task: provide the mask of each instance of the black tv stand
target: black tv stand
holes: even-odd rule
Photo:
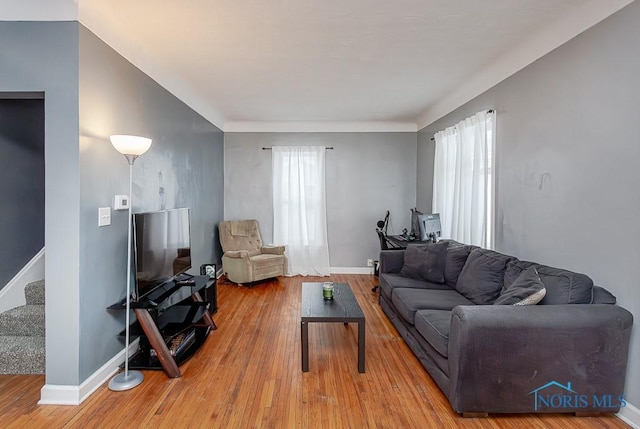
[[[190,274],[184,273],[183,273],[176,276],[173,281],[176,282],[180,282],[188,280],[191,280],[195,278],[195,276]]]
[[[139,349],[129,360],[129,367],[133,369],[163,369],[169,378],[176,378],[182,375],[178,367],[193,355],[204,343],[211,330],[217,328],[211,316],[217,309],[217,281],[206,276],[192,276],[193,284],[185,285],[178,281],[170,282],[158,288],[140,300],[130,304],[137,318],[130,328],[130,335],[140,337]],[[124,310],[120,302],[108,308],[114,310]]]

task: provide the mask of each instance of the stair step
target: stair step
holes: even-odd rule
[[[0,336],[44,336],[45,332],[45,305],[27,305],[17,307],[0,314]]]
[[[27,284],[24,292],[25,293],[26,303],[28,305],[45,305],[45,283],[43,279],[38,281]]]
[[[45,340],[44,336],[0,336],[0,374],[4,375],[15,374],[45,374]]]

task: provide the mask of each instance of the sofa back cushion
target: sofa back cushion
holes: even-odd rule
[[[459,277],[455,287],[457,291],[475,304],[482,305],[492,304],[500,294],[504,284],[504,277],[507,266],[507,264],[515,259],[514,257],[502,254],[488,249],[477,248],[471,251]]]
[[[532,266],[535,267],[546,290],[546,295],[538,305],[553,304],[587,304],[592,302],[593,288],[593,281],[586,275],[562,269],[542,265],[532,262],[515,260],[509,263],[504,278],[505,288],[508,288],[520,275],[523,271]]]
[[[380,272],[379,278],[380,294],[390,301],[392,297],[393,290],[397,288],[429,289],[451,290],[452,289],[443,283],[435,283],[427,282],[421,279],[415,279],[397,274]]]
[[[494,305],[514,305],[518,306],[527,305],[534,305],[540,302],[546,294],[546,290],[534,265],[522,271],[518,278],[508,286],[504,286],[499,296],[494,303]]]
[[[594,285],[592,291],[593,294],[592,301],[593,304],[616,304],[616,297],[607,290],[599,286]]]
[[[445,283],[444,270],[445,256],[447,252],[448,242],[444,241],[439,241],[441,242],[423,245],[409,245],[404,252],[404,258],[402,267],[400,271],[401,276],[422,280],[434,283]]]
[[[448,247],[445,259],[444,274],[445,282],[450,288],[455,288],[460,274],[465,264],[470,253],[473,249],[478,248],[477,246],[467,245],[451,240]]]

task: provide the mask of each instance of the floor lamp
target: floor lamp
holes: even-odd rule
[[[125,361],[124,372],[121,372],[111,379],[108,386],[110,390],[117,391],[122,391],[131,389],[139,385],[143,381],[144,377],[142,373],[138,371],[129,371],[129,350],[130,318],[131,278],[131,273],[132,225],[132,181],[133,165],[136,158],[148,151],[153,141],[149,138],[126,135],[111,135],[110,140],[115,149],[125,156],[129,164],[129,195],[128,214],[127,269],[126,311],[125,344]]]

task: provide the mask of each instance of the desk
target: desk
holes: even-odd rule
[[[388,242],[391,246],[396,248],[403,249],[410,245],[421,245],[427,244],[433,242],[430,240],[424,240],[426,241],[418,240],[406,240],[400,235],[387,235],[386,238]]]

